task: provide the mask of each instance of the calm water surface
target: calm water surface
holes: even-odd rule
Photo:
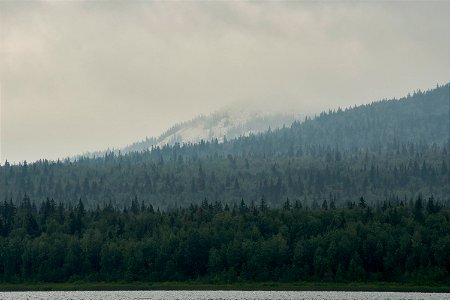
[[[322,300],[326,299],[337,300],[363,299],[362,300],[374,299],[385,300],[389,299],[398,300],[403,299],[407,300],[411,299],[450,299],[450,294],[416,293],[375,292],[322,292],[304,291],[300,292],[286,291],[82,291],[78,292],[0,292],[0,299],[9,300],[39,300],[43,299],[56,300],[64,299],[83,300],[105,300],[109,299],[116,300],[198,300],[280,300]]]

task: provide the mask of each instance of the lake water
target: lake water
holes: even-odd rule
[[[407,293],[385,292],[326,292],[304,291],[295,292],[293,291],[75,291],[71,292],[0,292],[0,299],[5,300],[78,300],[105,300],[109,299],[116,300],[320,300],[329,299],[333,300],[374,299],[382,300],[438,299],[450,299],[450,293],[445,294],[431,293]]]

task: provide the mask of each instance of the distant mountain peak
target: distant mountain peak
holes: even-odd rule
[[[224,138],[233,139],[242,136],[261,133],[270,129],[280,128],[284,125],[289,126],[295,121],[304,117],[304,115],[299,113],[281,113],[241,104],[233,104],[225,107],[208,115],[200,115],[190,120],[174,125],[158,137],[154,138],[148,138],[144,141],[138,142],[121,149],[122,153],[137,151],[141,151],[155,147],[162,147],[166,145],[197,143],[203,140],[206,141],[216,140],[223,143]]]

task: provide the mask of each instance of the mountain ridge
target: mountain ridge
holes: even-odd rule
[[[157,147],[161,148],[168,145],[172,146],[176,144],[196,144],[202,141],[217,141],[218,143],[248,135],[262,133],[270,129],[276,129],[285,126],[289,126],[295,121],[305,117],[304,114],[292,112],[288,113],[276,112],[266,112],[261,109],[256,109],[253,107],[247,107],[236,105],[231,105],[206,115],[199,115],[189,120],[175,124],[157,137],[146,137],[145,139],[120,148],[116,148],[100,151],[88,152],[75,156],[75,159],[82,157],[94,157],[103,156],[107,153],[125,154],[131,152],[138,152],[152,149]]]
[[[75,161],[51,162],[43,160],[32,164],[6,165],[0,167],[0,197],[19,203],[24,194],[39,203],[48,198],[72,204],[82,198],[90,208],[111,203],[117,207],[127,207],[133,198],[163,208],[183,206],[198,203],[206,199],[232,205],[243,201],[257,203],[262,199],[271,206],[280,207],[287,198],[316,208],[324,199],[341,207],[363,195],[367,203],[394,202],[409,202],[422,195],[433,198],[445,205],[450,205],[450,190],[448,152],[448,94],[450,84],[429,91],[421,92],[399,99],[382,101],[354,108],[324,112],[313,119],[308,117],[302,122],[294,122],[291,126],[229,140],[223,143],[216,141],[204,141],[197,144],[175,144],[117,155],[114,151],[95,158],[81,157]]]

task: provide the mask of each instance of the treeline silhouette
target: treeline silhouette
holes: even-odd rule
[[[161,211],[134,199],[128,207],[121,209],[108,205],[87,211],[81,200],[73,207],[47,200],[37,207],[26,195],[18,206],[9,201],[0,204],[0,281],[5,282],[27,282],[106,281],[179,281],[200,279],[211,283],[245,281],[384,281],[450,284],[450,209],[443,207],[431,197],[424,199],[420,196],[411,203],[396,199],[368,207],[363,197],[355,199],[344,208],[336,208],[333,202],[323,201],[318,208],[307,208],[297,201],[285,200],[282,208],[269,208],[263,198],[258,203],[242,201],[232,206],[218,202],[210,203],[205,200],[199,205],[193,204],[188,207]]]

